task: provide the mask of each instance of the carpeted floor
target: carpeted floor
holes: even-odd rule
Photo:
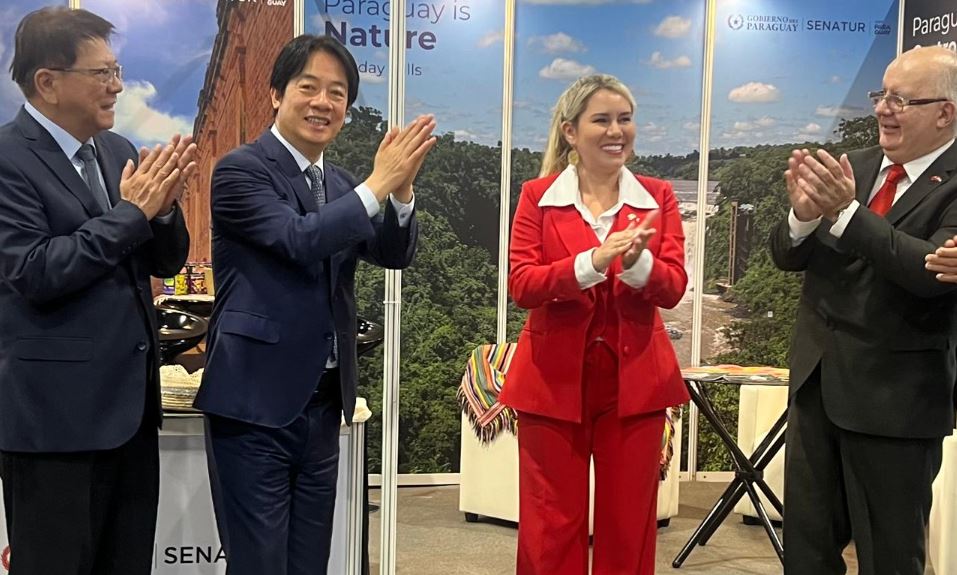
[[[507,575],[514,573],[516,530],[515,525],[492,520],[483,520],[477,523],[467,523],[458,509],[458,486],[404,487],[399,488],[396,572],[403,575]],[[744,525],[739,515],[732,514],[719,529],[707,546],[695,548],[680,570],[672,568],[671,563],[725,487],[722,483],[705,482],[681,483],[679,516],[672,518],[670,526],[659,529],[656,574],[691,575],[777,575],[783,572],[763,527]],[[370,538],[371,572],[377,575],[379,558],[379,512],[371,513]],[[845,553],[849,575],[854,575],[858,572],[852,548]],[[379,502],[379,490],[370,491],[370,499],[374,505]],[[934,575],[929,567],[926,575]]]

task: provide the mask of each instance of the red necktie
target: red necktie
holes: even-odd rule
[[[883,184],[867,206],[878,215],[884,216],[891,209],[897,190],[898,182],[907,175],[902,165],[898,164],[893,164],[890,168]]]

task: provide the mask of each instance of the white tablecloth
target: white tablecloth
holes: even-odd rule
[[[153,573],[157,575],[225,575],[226,562],[216,531],[208,480],[202,417],[196,416],[166,418],[160,437],[160,492],[156,539],[154,549]],[[351,554],[351,575],[356,573],[354,565],[359,553],[361,521],[361,492],[363,465],[359,462],[364,431],[364,423],[354,423],[351,428],[342,425],[340,433],[340,457],[332,548],[328,573],[345,575]],[[7,573],[9,551],[1,497],[0,500],[0,573]]]

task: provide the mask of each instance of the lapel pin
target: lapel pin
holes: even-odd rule
[[[627,215],[627,219],[631,221],[633,221],[637,219],[637,215],[633,213],[631,213]]]
[[[937,175],[934,175],[930,177],[930,181],[933,183],[938,183],[942,182],[942,178],[941,177]]]

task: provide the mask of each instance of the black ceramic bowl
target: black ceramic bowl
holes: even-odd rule
[[[197,345],[207,333],[208,322],[201,317],[181,310],[164,307],[155,307],[157,318],[161,364],[170,364],[177,355]]]
[[[200,295],[179,295],[166,297],[157,305],[161,307],[181,310],[208,320],[212,314],[213,300],[210,296]]]
[[[370,352],[383,343],[384,336],[384,331],[382,326],[362,318],[358,318],[357,327],[357,355],[361,356]]]

